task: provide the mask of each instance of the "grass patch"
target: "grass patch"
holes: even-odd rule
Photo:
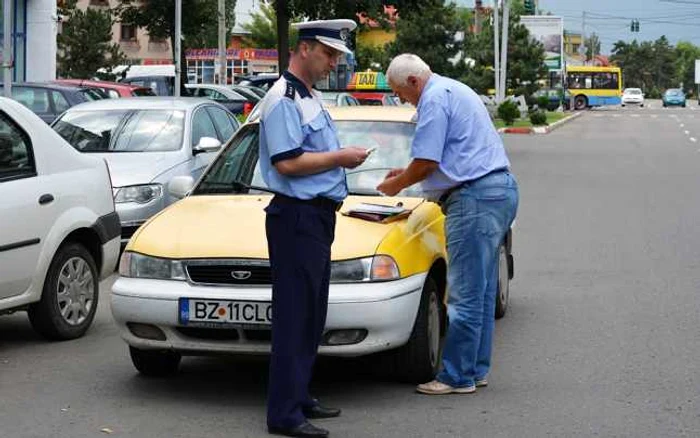
[[[572,114],[571,113],[561,112],[551,112],[547,111],[547,123],[550,125]],[[515,121],[511,127],[533,127],[529,120],[529,118],[523,118]],[[502,128],[506,127],[505,123],[500,119],[496,119],[494,122],[496,128]]]

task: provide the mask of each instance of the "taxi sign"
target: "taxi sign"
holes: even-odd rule
[[[380,72],[366,71],[364,72],[358,72],[354,73],[347,87],[349,90],[383,90],[390,91],[385,75]]]

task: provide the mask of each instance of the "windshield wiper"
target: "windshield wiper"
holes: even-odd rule
[[[216,191],[212,191],[206,186],[211,186],[212,188],[225,189],[231,189],[238,193],[243,193],[244,191],[248,191],[253,190],[265,192],[277,195],[279,193],[266,187],[251,185],[239,181],[225,182],[212,181],[210,182],[203,182],[202,186],[206,187],[199,189],[194,193],[208,193],[212,192],[216,193]]]

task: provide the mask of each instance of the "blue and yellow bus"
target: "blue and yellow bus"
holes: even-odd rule
[[[570,96],[570,104],[573,109],[582,110],[587,108],[608,105],[617,105],[621,104],[622,87],[622,75],[619,67],[570,66],[566,68],[566,86]]]

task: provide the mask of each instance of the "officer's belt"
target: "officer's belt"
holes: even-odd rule
[[[338,201],[335,201],[329,198],[323,197],[318,197],[306,200],[287,196],[282,194],[276,193],[273,199],[273,202],[288,203],[302,204],[311,205],[321,208],[327,209],[333,211],[339,211],[343,203]]]
[[[446,190],[439,198],[437,202],[439,205],[443,205],[447,200],[452,193],[462,188],[463,187],[475,182],[485,177],[495,173],[504,172],[510,170],[506,167],[495,169],[479,177],[459,183],[459,184]]]

